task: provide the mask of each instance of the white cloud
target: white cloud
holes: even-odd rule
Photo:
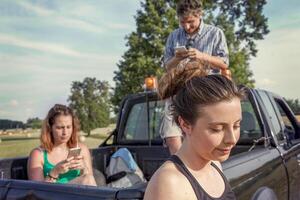
[[[81,30],[83,30],[89,32],[102,33],[103,31],[101,27],[85,21],[78,19],[74,18],[74,16],[63,16],[66,14],[60,12],[46,9],[37,5],[34,5],[24,1],[20,1],[19,4],[20,5],[26,9],[32,11],[39,16],[43,17],[47,17],[54,23],[64,27],[75,28]],[[86,6],[84,12],[92,11],[91,9]],[[82,8],[78,9],[81,10],[81,9]],[[76,11],[78,11],[77,8]]]
[[[15,99],[11,100],[9,104],[13,107],[17,107],[19,104],[20,103],[16,100]]]
[[[300,42],[300,30],[298,26],[294,28],[284,29],[279,29],[271,30],[270,34],[266,36],[265,40],[258,42],[258,52],[257,57],[252,59],[250,63],[251,68],[254,73],[254,77],[256,81],[256,86],[262,88],[272,91],[286,97],[293,98],[300,98],[300,91],[298,82],[300,77],[300,64],[299,60],[300,50],[299,46]]]
[[[82,20],[75,19],[58,16],[54,19],[58,25],[59,23],[60,25],[65,27],[74,28],[82,30],[89,32],[102,33],[103,31],[99,24],[98,26],[84,21]]]
[[[18,109],[16,108],[12,108],[4,110],[5,109],[1,110],[0,108],[0,119],[8,119],[20,121],[26,122],[27,119],[32,117],[35,116],[36,116],[32,108],[22,107],[18,107]],[[23,110],[23,112],[20,112],[20,110]]]
[[[61,11],[48,10],[42,7],[28,3],[28,2],[21,1],[20,4],[22,6],[26,9],[33,11],[36,14],[43,17],[49,17],[50,20],[61,26],[81,30],[88,32],[101,33],[110,29],[115,30],[124,30],[129,29],[133,26],[127,23],[116,23],[112,21],[101,18],[101,12],[94,7],[90,5],[73,3],[65,8]],[[98,23],[94,24],[81,19],[84,16],[85,19],[92,19]]]
[[[30,4],[29,2],[23,1],[18,1],[18,4],[24,8],[28,10],[32,11],[41,16],[48,16],[52,14],[53,12],[53,11],[46,9],[36,5]]]
[[[37,55],[33,54],[23,55],[16,55],[4,54],[0,56],[0,70],[6,70],[6,75],[11,75],[29,74],[32,76],[37,76],[40,74],[51,74],[55,72],[58,75],[66,75],[73,76],[76,74],[83,74],[91,72],[91,73],[96,74],[102,72],[109,71],[112,73],[116,68],[116,64],[120,58],[118,55],[109,54],[95,55],[94,54],[80,57],[73,58],[55,59],[57,57],[54,55]],[[112,78],[111,76],[109,77],[102,77],[105,78]]]
[[[268,78],[262,78],[264,79],[260,80],[257,82],[259,86],[260,85],[262,87],[266,87],[275,86],[276,84],[276,82],[275,81]]]
[[[99,10],[97,10],[95,6],[90,5],[86,4],[77,4],[73,2],[71,4],[65,5],[67,7],[63,7],[63,10],[62,10],[66,15],[80,17],[85,16],[86,18],[89,17],[93,17],[99,15]]]
[[[122,24],[114,23],[111,23],[107,24],[108,27],[112,29],[128,29],[132,27],[128,24]]]
[[[13,114],[10,112],[6,111],[2,109],[0,109],[0,119],[6,118],[3,116],[10,116]]]
[[[47,52],[55,53],[57,54],[61,54],[69,56],[81,56],[80,52],[75,51],[62,45],[55,44],[51,43],[43,42],[37,42],[25,39],[18,37],[13,36],[4,34],[0,34],[0,43],[8,45],[12,45],[25,48],[42,51]]]
[[[94,59],[100,61],[109,61],[118,57],[114,55],[105,55],[89,53],[83,53],[79,51],[75,50],[64,45],[46,42],[38,42],[30,40],[25,39],[23,38],[0,33],[0,44],[13,45],[19,47],[27,48],[29,49],[36,50],[48,53],[59,54],[67,56],[83,58],[90,59]]]
[[[30,117],[31,116],[33,116],[33,109],[31,108],[26,108],[25,111],[26,115]]]
[[[49,96],[47,97],[44,96],[43,98],[35,98],[33,99],[31,98],[27,100],[24,98],[21,100],[23,101],[18,103],[18,106],[10,106],[11,101],[0,105],[0,119],[8,119],[21,121],[25,122],[28,118],[37,117],[44,118],[46,113],[51,105],[53,105],[54,104],[49,104],[49,98],[54,98]],[[32,91],[32,95],[35,95],[34,91]]]

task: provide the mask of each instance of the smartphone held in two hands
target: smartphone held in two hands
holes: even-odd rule
[[[68,157],[66,158],[75,157],[76,157],[80,155],[81,149],[80,147],[75,147],[77,148],[70,148],[69,150]]]
[[[184,46],[177,46],[176,48],[175,46],[175,51],[178,52],[186,52],[187,50],[188,49]]]

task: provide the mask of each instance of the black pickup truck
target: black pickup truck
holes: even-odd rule
[[[295,117],[283,98],[270,92],[254,89],[248,89],[248,98],[242,102],[243,116],[240,139],[228,160],[221,165],[238,199],[242,200],[259,199],[300,200],[300,126]],[[122,102],[116,128],[111,135],[110,140],[106,140],[97,148],[91,150],[95,172],[100,171],[104,173],[111,155],[119,148],[126,147],[132,154],[137,163],[142,170],[146,179],[149,180],[155,171],[166,159],[169,155],[168,150],[162,145],[162,141],[159,136],[159,130],[164,108],[164,102],[159,100],[155,92],[147,92],[127,96]],[[28,181],[26,169],[27,158],[4,159],[0,160],[0,199],[73,199],[82,199],[87,200],[98,199],[143,199],[146,183],[120,189],[116,188],[75,185],[65,185],[32,181]]]

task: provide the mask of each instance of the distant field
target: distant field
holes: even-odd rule
[[[17,157],[28,156],[28,155],[33,148],[37,147],[40,143],[39,138],[40,130],[33,130],[27,131],[13,130],[5,134],[0,134],[0,140],[1,138],[0,147],[0,159],[2,158]],[[91,136],[89,137],[85,137],[85,141],[82,143],[84,143],[90,148],[95,148],[100,145],[103,140],[108,136],[108,133],[114,129],[114,125],[112,125],[106,128],[101,128],[93,130]]]

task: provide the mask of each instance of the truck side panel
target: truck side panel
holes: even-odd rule
[[[72,185],[64,184],[66,185],[58,184],[53,184],[38,182],[19,180],[5,180],[0,182],[0,199],[37,199],[41,200],[60,199],[69,200],[80,199],[91,200],[102,199],[111,200],[116,199],[117,194],[118,190],[109,188],[98,188],[89,186],[77,185]]]
[[[18,158],[14,158],[2,159],[0,161],[0,171],[2,178],[11,179],[16,179],[27,180],[27,157],[22,157]]]
[[[295,117],[284,100],[281,97],[271,93],[266,92],[268,95],[269,99],[272,104],[278,120],[274,121],[274,123],[278,123],[279,128],[276,133],[284,135],[284,141],[285,139],[284,145],[279,145],[278,148],[281,153],[284,162],[287,170],[289,181],[289,199],[296,200],[300,199],[300,167],[300,128],[296,118]]]
[[[278,151],[276,148],[270,148],[270,149],[263,147],[258,147],[250,152],[245,152],[232,157],[223,163],[223,168],[224,172],[230,183],[238,199],[250,199],[256,191],[263,187],[267,187],[274,191],[278,199],[287,199],[288,189],[288,182],[284,167]]]

